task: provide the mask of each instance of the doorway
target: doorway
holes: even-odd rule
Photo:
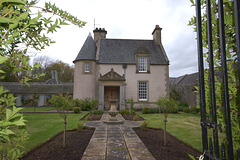
[[[104,110],[109,110],[111,105],[111,104],[110,100],[113,99],[117,100],[118,101],[117,104],[117,110],[119,110],[119,104],[118,106],[119,102],[119,95],[120,87],[118,86],[114,87],[116,86],[113,87],[107,86],[108,87],[104,87],[104,100],[105,98]]]

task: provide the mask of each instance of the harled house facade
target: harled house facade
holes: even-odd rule
[[[150,40],[124,39],[114,39],[106,38],[107,32],[105,29],[97,28],[93,31],[94,35],[94,39],[90,33],[74,61],[75,66],[74,79],[73,98],[83,99],[84,98],[94,98],[98,100],[98,109],[103,110],[108,110],[111,104],[110,100],[113,99],[118,101],[118,109],[120,110],[126,108],[128,99],[133,98],[135,105],[134,107],[155,107],[155,102],[159,96],[168,95],[169,93],[169,62],[161,41],[161,29],[157,24],[152,33],[154,39]]]

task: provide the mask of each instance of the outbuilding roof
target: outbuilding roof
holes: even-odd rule
[[[29,83],[29,86],[25,84],[22,85],[18,82],[1,82],[0,85],[4,86],[5,89],[8,89],[10,93],[21,94],[51,94],[66,93],[73,94],[73,83],[52,84],[40,83],[42,82],[34,83]]]

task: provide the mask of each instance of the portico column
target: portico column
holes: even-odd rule
[[[126,100],[125,95],[125,84],[123,83],[120,87],[120,104],[119,102],[120,106],[120,110],[125,109],[125,104],[126,106],[125,102],[125,98]]]
[[[99,85],[99,99],[98,110],[104,110],[104,85],[100,84]]]

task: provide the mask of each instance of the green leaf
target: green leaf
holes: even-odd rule
[[[2,131],[0,131],[0,141],[1,139],[1,138],[5,140],[10,141],[10,140],[7,133],[6,133]]]
[[[29,13],[27,12],[23,12],[25,13],[20,14],[19,18],[22,19],[26,19],[28,17]]]
[[[10,118],[12,114],[12,111],[9,109],[7,109],[6,112],[6,120],[7,122]]]
[[[11,19],[4,17],[0,17],[0,23],[13,23],[12,19]]]
[[[14,23],[9,25],[9,29],[13,29],[17,27],[18,26],[18,22],[19,21],[15,22]]]
[[[26,4],[26,1],[20,0],[2,0],[2,3],[6,2],[4,3],[8,2],[9,3],[13,3],[24,4],[22,5]]]
[[[8,57],[2,56],[0,56],[0,64],[1,64],[7,61],[8,59]]]

